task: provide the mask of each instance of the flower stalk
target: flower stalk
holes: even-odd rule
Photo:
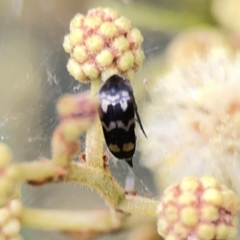
[[[84,211],[75,211],[53,210],[46,210],[38,209],[24,208],[21,218],[21,222],[24,226],[38,228],[46,230],[55,230],[67,232],[85,232],[101,234],[118,230],[126,230],[135,226],[148,222],[153,222],[152,218],[141,217],[137,216],[129,216],[124,213],[120,212],[113,212],[108,209],[103,209]]]
[[[75,211],[51,210],[33,209],[29,209],[25,208],[23,212],[21,220],[23,225],[26,226],[38,228],[48,230],[73,231],[94,231],[107,232],[111,229],[115,229],[119,225],[114,225],[114,221],[112,221],[111,216],[107,210],[82,211]]]
[[[18,181],[23,182],[27,181],[29,182],[34,181],[39,182],[43,181],[47,179],[57,180],[61,178],[62,176],[66,174],[66,170],[62,167],[55,165],[53,161],[46,159],[41,159],[43,160],[24,163],[20,163],[16,165],[14,165],[14,167],[18,173],[17,176]]]
[[[101,123],[99,118],[97,118],[96,121],[91,127],[88,131],[86,137],[86,146],[85,150],[86,156],[86,161],[88,165],[94,167],[99,168],[103,168],[104,164],[103,157],[103,143],[104,141],[102,128]],[[96,81],[92,81],[91,88],[91,95],[94,96],[99,93],[98,92],[99,90],[102,82],[98,79],[94,80]]]

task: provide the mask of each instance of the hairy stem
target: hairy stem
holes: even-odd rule
[[[104,233],[111,232],[115,230],[128,229],[143,223],[146,222],[150,222],[155,221],[152,219],[133,216],[129,216],[123,213],[119,212],[112,212],[111,210],[103,209],[87,211],[46,210],[38,209],[31,209],[25,208],[22,215],[21,220],[22,225],[29,227],[39,228],[46,230],[74,231],[95,232]]]
[[[66,173],[65,169],[54,165],[51,161],[45,160],[43,161],[34,162],[28,163],[23,163],[15,166],[18,171],[18,176],[20,181],[33,181],[42,180],[51,177],[58,177],[59,175],[64,176],[64,181],[68,182],[72,182],[76,184],[84,185],[96,190],[114,209],[118,209],[126,213],[141,215],[147,217],[151,217],[155,218],[158,201],[150,199],[137,196],[125,196],[125,191],[115,180],[111,175],[109,171],[102,169],[92,167],[85,164],[71,163]]]
[[[137,196],[132,196],[130,197],[126,196],[126,197],[117,207],[128,213],[130,213],[144,216],[149,217],[157,217],[157,212],[156,212],[159,201],[154,200]]]
[[[158,201],[153,200],[137,196],[131,197],[125,197],[125,191],[114,179],[110,174],[110,173],[104,170],[100,169],[93,168],[88,166],[76,164],[72,164],[68,174],[65,179],[67,181],[86,185],[97,190],[104,199],[115,208],[121,210],[125,212],[145,216],[152,217],[156,217],[156,212]]]
[[[100,120],[98,118],[94,125],[91,127],[87,133],[86,140],[86,151],[85,149],[86,155],[86,160],[88,165],[94,167],[99,168],[103,168],[103,133]],[[102,82],[100,80],[96,80],[91,82],[91,95],[95,96],[98,92],[100,88]]]
[[[94,189],[98,191],[103,198],[113,206],[117,206],[125,197],[125,191],[114,179],[109,172],[102,169],[100,169],[92,167],[85,165],[73,163],[69,169],[69,174],[65,177],[65,181],[70,182],[72,182],[78,184],[82,184]]]
[[[52,230],[73,231],[108,231],[117,227],[114,225],[114,221],[112,221],[111,216],[108,211],[101,210],[89,211],[73,211],[53,210],[31,209],[27,209],[25,208],[23,212],[21,220],[22,224],[26,226],[39,228],[42,229]]]
[[[32,181],[43,180],[47,178],[53,177],[62,173],[64,173],[64,169],[61,167],[55,165],[52,161],[45,159],[42,160],[24,163],[22,163],[15,165],[16,171],[17,169],[18,176],[17,176],[19,181]]]

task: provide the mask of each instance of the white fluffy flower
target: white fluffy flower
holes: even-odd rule
[[[206,60],[197,59],[193,64],[186,68],[182,69],[175,69],[157,83],[153,92],[151,102],[142,115],[145,116],[144,123],[148,137],[148,141],[141,141],[142,161],[148,168],[154,170],[160,189],[163,189],[172,183],[179,182],[184,176],[191,175],[198,177],[205,175],[209,175],[215,177],[225,184],[234,189],[239,196],[240,196],[240,112],[240,55],[233,60],[218,49],[213,51]]]

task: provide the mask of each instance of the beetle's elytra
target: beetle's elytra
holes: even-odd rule
[[[135,115],[142,131],[146,137],[140,118],[138,114],[137,107],[134,97],[133,90],[128,80],[118,75],[113,75],[109,78],[108,78],[99,91],[100,109],[99,108],[101,122],[106,143],[110,151],[115,157],[119,159],[124,159],[128,163],[130,167],[133,167],[132,159],[135,151],[136,142],[135,127]]]

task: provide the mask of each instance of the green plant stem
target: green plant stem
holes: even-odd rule
[[[78,140],[79,136],[83,131],[83,128],[85,131],[84,121],[80,120],[71,119],[71,120],[62,121],[59,125],[54,132],[52,139],[52,160],[55,165],[64,167],[68,167],[76,153],[79,152],[80,145],[80,141]]]
[[[16,171],[18,173],[17,176],[19,181],[34,181],[43,180],[50,177],[53,177],[62,172],[63,168],[60,167],[55,165],[52,161],[45,159],[44,160],[34,161],[32,162],[22,163],[15,165]]]
[[[126,214],[104,209],[87,211],[72,211],[56,210],[52,210],[32,209],[24,208],[22,216],[20,220],[23,226],[38,228],[46,230],[74,231],[84,231],[104,233],[111,232],[115,230],[128,229],[143,223],[146,222],[153,221],[153,219],[126,215]]]
[[[110,172],[105,170],[88,166],[85,163],[84,165],[80,164],[72,163],[72,165],[70,166],[68,175],[65,177],[65,181],[83,185],[85,185],[98,191],[103,198],[110,204],[113,206],[117,206],[125,197],[125,191],[114,179],[111,175]]]
[[[117,209],[119,209],[125,212],[145,216],[152,217],[156,217],[156,212],[158,201],[153,200],[137,196],[129,197],[125,197],[125,191],[114,179],[110,174],[110,173],[104,170],[100,169],[93,168],[88,166],[77,164],[72,164],[69,170],[69,174],[66,176],[65,181],[73,182],[77,184],[83,184],[89,187],[93,188],[98,191],[103,198],[112,206]]]
[[[140,215],[147,217],[157,217],[157,207],[159,203],[159,201],[154,200],[137,196],[129,196],[131,197],[126,196],[126,198],[119,204],[118,208],[119,208],[128,213],[130,213]]]
[[[156,217],[156,212],[158,201],[150,199],[137,196],[125,196],[125,191],[115,180],[112,176],[110,172],[104,169],[97,168],[86,165],[87,164],[72,163],[69,167],[64,177],[64,181],[68,182],[72,182],[76,184],[84,185],[96,190],[114,209],[118,209],[126,213],[141,215],[147,217]],[[43,180],[49,177],[55,177],[64,172],[64,169],[56,166],[50,161],[44,160],[46,161],[39,161],[28,163],[23,163],[15,166],[18,172],[18,176],[20,181],[32,181]]]
[[[67,211],[53,210],[31,209],[27,209],[25,208],[22,215],[21,221],[23,225],[43,229],[53,230],[74,231],[108,231],[109,229],[116,228],[111,220],[111,216],[108,211],[98,211],[100,210],[92,211]]]
[[[94,167],[99,168],[103,168],[103,163],[104,165],[103,158],[103,141],[104,141],[103,137],[103,133],[100,120],[98,118],[93,126],[88,130],[86,138],[86,151],[85,149],[86,155],[86,160],[88,165]],[[98,92],[102,83],[100,80],[93,80],[91,84],[91,95],[95,96]]]

